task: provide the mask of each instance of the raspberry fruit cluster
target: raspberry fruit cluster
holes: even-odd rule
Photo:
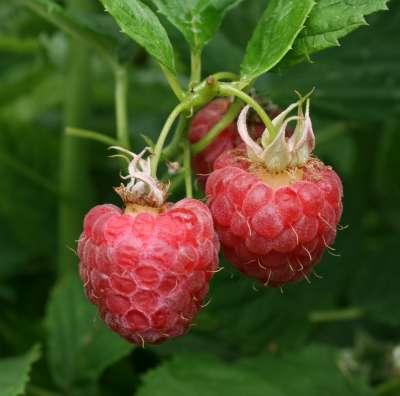
[[[129,341],[141,345],[148,343],[156,344],[185,333],[201,308],[209,289],[209,281],[218,269],[218,255],[221,242],[225,258],[243,273],[269,287],[280,287],[307,277],[333,242],[342,212],[343,187],[340,179],[333,169],[312,155],[315,143],[307,98],[301,98],[283,111],[275,111],[269,125],[264,126],[259,119],[248,120],[249,105],[243,108],[236,123],[229,124],[204,151],[192,158],[194,169],[205,188],[207,205],[195,199],[185,198],[176,203],[167,202],[167,187],[155,178],[151,158],[143,159],[145,151],[138,155],[117,147],[130,157],[127,175],[121,177],[129,181],[115,189],[124,203],[124,209],[108,204],[96,206],[86,215],[78,245],[81,276],[88,299],[96,305],[104,322],[113,330]],[[231,101],[219,98],[212,101],[195,115],[188,134],[189,141],[194,143],[203,138],[228,110]],[[290,121],[297,122],[294,129],[289,127]],[[296,108],[297,116],[289,115]],[[190,165],[190,155],[186,160]]]

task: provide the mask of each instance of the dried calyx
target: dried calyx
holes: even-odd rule
[[[250,160],[264,165],[266,169],[272,172],[278,172],[290,168],[298,168],[304,166],[308,161],[315,146],[315,140],[309,110],[310,103],[307,95],[291,105],[272,120],[272,124],[277,132],[275,136],[274,131],[270,131],[266,128],[263,133],[260,140],[257,142],[252,139],[247,128],[247,116],[250,106],[244,107],[240,114],[238,121],[238,131],[247,148],[247,153]],[[292,121],[297,121],[296,126],[293,134],[289,137],[285,137],[285,131],[288,123]],[[297,117],[288,115],[297,107],[298,111]],[[303,112],[303,105],[305,101],[305,112]]]
[[[146,159],[142,158],[149,148],[145,148],[141,153],[137,154],[118,146],[112,146],[111,148],[125,154],[117,154],[112,157],[124,157],[128,162],[128,175],[121,175],[121,179],[128,180],[127,184],[121,183],[120,187],[115,187],[115,190],[121,198],[128,210],[132,210],[133,207],[140,207],[140,206],[156,208],[161,208],[165,203],[167,196],[167,186],[158,181],[151,176],[151,166],[150,155]]]

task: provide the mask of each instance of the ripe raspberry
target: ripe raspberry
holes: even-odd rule
[[[218,135],[212,143],[208,145],[206,149],[192,158],[192,168],[197,177],[198,182],[204,187],[207,177],[212,171],[215,160],[223,153],[240,145],[242,142],[238,133],[236,122],[232,122]],[[231,103],[229,99],[225,98],[217,98],[209,103],[198,112],[193,118],[188,135],[189,139],[192,144],[197,142],[203,138],[211,129],[224,115],[228,110]],[[249,124],[251,137],[258,139],[262,134],[265,128],[258,118],[254,117]],[[280,113],[280,110],[274,107],[267,112],[274,117]],[[286,131],[289,135],[294,131],[289,126]]]
[[[215,163],[215,171],[207,178],[206,193],[208,201],[226,258],[243,273],[260,281],[266,286],[279,287],[289,282],[293,282],[307,276],[320,259],[326,247],[334,242],[336,235],[336,228],[342,213],[342,184],[336,173],[319,160],[308,157],[314,146],[314,140],[307,102],[307,109],[305,118],[300,110],[299,127],[292,137],[285,137],[286,121],[281,120],[274,118],[274,124],[280,128],[276,139],[267,143],[264,150],[251,139],[246,129],[245,122],[247,107],[243,111],[238,121],[239,131],[247,144],[221,155]]]
[[[151,199],[155,200],[155,196],[147,195],[147,206],[131,202],[143,198],[131,184],[129,191],[128,186],[117,189],[127,204],[125,212],[113,205],[99,205],[90,210],[84,220],[83,232],[79,240],[78,253],[80,260],[80,274],[88,297],[92,303],[96,305],[104,322],[114,331],[131,342],[142,345],[146,342],[156,344],[185,333],[193,319],[198,312],[208,291],[208,282],[217,268],[219,243],[213,228],[212,218],[208,208],[202,202],[192,199],[184,199],[175,204],[166,204],[155,207],[149,206]],[[140,177],[136,168],[135,174],[136,178]]]

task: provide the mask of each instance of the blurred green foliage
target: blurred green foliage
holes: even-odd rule
[[[60,153],[64,128],[64,104],[68,78],[68,37],[27,8],[6,1],[0,4],[0,396],[20,395],[28,382],[27,394],[35,396],[76,395],[196,395],[265,395],[269,396],[336,395],[400,395],[400,334],[399,289],[400,269],[397,249],[400,236],[400,52],[398,48],[400,33],[400,6],[393,0],[389,11],[368,17],[369,25],[340,40],[342,46],[311,56],[312,63],[304,63],[289,69],[281,67],[257,82],[258,93],[283,107],[294,99],[294,90],[305,92],[315,86],[312,108],[318,147],[315,153],[342,175],[345,191],[343,224],[349,226],[338,233],[335,255],[326,254],[317,270],[320,277],[278,290],[264,290],[241,276],[228,264],[212,281],[209,305],[202,311],[188,335],[157,347],[133,348],[105,328],[94,310],[85,299],[77,277],[78,261],[71,248],[71,275],[58,274],[58,208],[61,201],[87,210],[94,203],[119,202],[111,187],[118,184],[118,161],[108,159],[107,147],[95,142],[85,142],[91,186],[77,183],[67,195],[60,187]],[[106,48],[113,48],[124,61],[129,60],[129,106],[130,136],[135,151],[145,146],[141,134],[156,138],[166,116],[176,102],[156,63],[140,48],[120,35],[111,17],[104,15],[99,5],[95,19],[80,14],[81,28],[100,32],[105,24],[112,27],[99,37]],[[238,73],[245,46],[267,2],[248,0],[242,2],[226,16],[220,30],[203,53],[204,75],[227,69]],[[91,80],[83,101],[90,101],[89,118],[83,127],[114,136],[114,88],[112,72],[102,57],[90,51]],[[160,15],[175,50],[176,68],[180,79],[184,82],[189,53],[181,35]],[[183,189],[178,189],[171,199],[183,197]],[[37,343],[42,345],[42,359],[40,355]]]

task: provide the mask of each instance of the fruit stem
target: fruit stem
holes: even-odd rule
[[[271,120],[267,114],[261,106],[250,96],[244,92],[237,88],[232,85],[234,84],[224,83],[218,83],[218,96],[234,96],[240,99],[244,102],[251,106],[257,113],[260,118],[265,125],[270,135],[271,142],[275,137],[277,133],[273,125]]]
[[[192,86],[196,85],[200,82],[201,78],[201,50],[195,50],[191,52],[191,72],[190,85]]]
[[[223,80],[237,81],[241,78],[236,74],[231,72],[219,72],[212,75],[213,78],[218,81]]]
[[[185,181],[186,197],[191,198],[193,197],[192,178],[191,160],[190,145],[188,139],[186,138],[183,143],[183,159],[184,173]]]
[[[210,130],[204,137],[194,144],[193,144],[191,149],[193,154],[195,155],[206,149],[206,147],[212,143],[225,128],[234,121],[244,104],[239,100],[237,100],[233,103],[232,103],[227,112],[223,116]]]
[[[190,107],[190,103],[185,102],[181,102],[175,107],[168,117],[160,133],[159,137],[155,146],[151,166],[151,174],[154,179],[157,175],[157,169],[158,165],[164,145],[169,132],[173,124],[180,113]]]
[[[164,75],[172,90],[178,99],[181,101],[185,98],[185,94],[179,82],[175,76],[164,66],[160,63],[159,65]]]
[[[84,129],[78,128],[67,127],[65,130],[66,135],[69,136],[79,137],[80,138],[92,140],[102,143],[108,146],[117,146],[121,143],[115,139],[111,137],[104,134]]]
[[[187,117],[183,114],[181,114],[178,121],[178,124],[172,139],[170,143],[163,150],[161,158],[164,159],[169,159],[175,157],[180,147],[180,143],[182,142],[182,137],[184,133],[188,123],[188,121]]]
[[[119,66],[114,69],[115,81],[115,102],[116,120],[117,138],[119,145],[125,148],[129,149],[129,131],[128,122],[127,105],[128,83],[128,76],[127,69],[123,66]]]
[[[365,315],[365,311],[358,307],[350,307],[352,308],[334,310],[316,311],[310,312],[309,317],[309,321],[313,323],[321,323],[328,322],[345,321],[356,320],[360,319]]]

